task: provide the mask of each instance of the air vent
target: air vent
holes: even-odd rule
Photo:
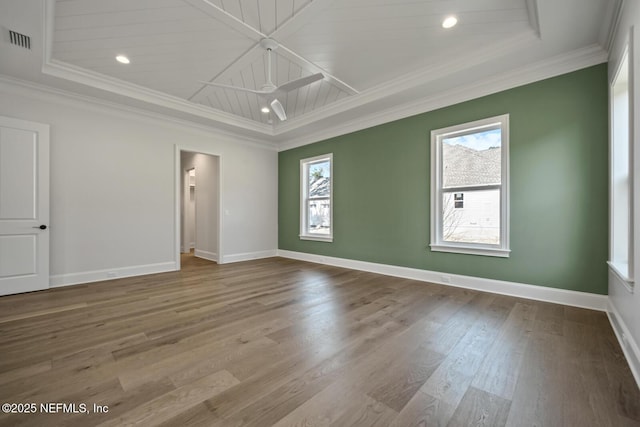
[[[17,46],[27,49],[31,50],[31,40],[29,36],[15,32],[15,31],[10,30],[9,32],[10,38],[10,43]]]

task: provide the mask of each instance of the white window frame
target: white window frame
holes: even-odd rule
[[[333,241],[334,220],[333,215],[334,210],[333,195],[333,153],[326,154],[300,160],[300,231],[299,238],[302,240],[309,240],[329,242]],[[312,233],[308,229],[308,212],[307,207],[309,182],[308,181],[308,172],[311,165],[318,163],[324,162],[329,160],[330,166],[330,190],[328,199],[330,204],[330,225],[329,234]]]
[[[634,130],[633,126],[634,108],[633,98],[634,88],[633,30],[632,29],[617,68],[609,84],[610,112],[609,182],[609,209],[610,227],[609,256],[608,264],[610,269],[624,285],[629,292],[633,293],[635,285],[634,274],[634,177],[634,161],[633,138]],[[626,151],[628,161],[628,173],[626,178],[628,181],[626,209],[621,209],[616,202],[615,174],[616,164],[616,156]],[[616,85],[623,72],[627,73],[627,110],[628,117],[625,134],[621,139],[615,126],[618,120],[616,106]],[[626,254],[622,254],[622,260],[615,249],[621,236],[616,221],[620,221],[625,221],[627,229],[624,237],[626,241]],[[624,217],[622,220],[618,217],[620,213]],[[622,69],[626,64],[627,70]]]
[[[509,238],[509,114],[502,115],[431,131],[431,238],[430,247],[432,251],[502,257],[510,257]],[[442,139],[475,133],[497,127],[501,128],[501,184],[492,185],[452,187],[443,190],[442,155]],[[451,193],[477,190],[481,189],[500,189],[500,241],[498,245],[471,243],[460,243],[443,241],[443,215],[442,196],[446,191]]]

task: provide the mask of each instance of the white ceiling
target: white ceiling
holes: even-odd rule
[[[609,38],[620,6],[617,0],[196,0],[3,0],[0,4],[0,23],[3,35],[0,45],[0,74],[132,106],[223,129],[270,145],[291,146],[432,109],[451,103],[606,61]],[[282,123],[273,115],[259,112],[263,101],[254,94],[203,85],[200,80],[258,89],[266,82],[267,62],[260,40],[267,37],[275,39],[281,46],[274,51],[273,72],[276,85],[321,71],[326,78],[290,93],[282,100],[289,119]],[[30,52],[7,43],[9,29],[31,36],[33,45]],[[453,13],[460,19],[457,26],[447,31],[441,27],[442,18]],[[127,66],[114,61],[117,54],[126,54],[132,61]]]

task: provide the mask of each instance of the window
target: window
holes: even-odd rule
[[[332,170],[333,163],[331,154],[300,160],[301,180],[301,206],[300,221],[301,227],[300,238],[306,240],[333,241],[333,213],[332,192],[333,186],[332,179],[333,175]]]
[[[633,250],[632,229],[630,228],[633,202],[632,191],[633,168],[631,166],[631,142],[629,122],[630,118],[630,106],[629,69],[628,50],[625,50],[619,68],[615,74],[610,90],[611,126],[610,171],[610,240],[610,257],[609,264],[613,271],[622,279],[626,286],[632,289],[633,277]]]
[[[454,193],[454,207],[455,209],[459,209],[464,208],[464,193]]]
[[[431,250],[436,251],[505,257],[509,257],[508,150],[508,115],[500,116],[437,130],[431,131]]]

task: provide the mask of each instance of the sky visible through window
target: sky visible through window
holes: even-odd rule
[[[444,139],[443,142],[449,145],[459,145],[479,151],[485,150],[491,148],[496,148],[501,147],[501,129],[492,129],[490,130],[454,137]]]
[[[315,171],[319,171],[322,173],[317,176],[328,177],[330,177],[330,162],[328,161],[324,161],[320,162],[311,164],[309,168],[309,173],[312,177]],[[311,182],[313,182],[314,178],[311,178]]]

